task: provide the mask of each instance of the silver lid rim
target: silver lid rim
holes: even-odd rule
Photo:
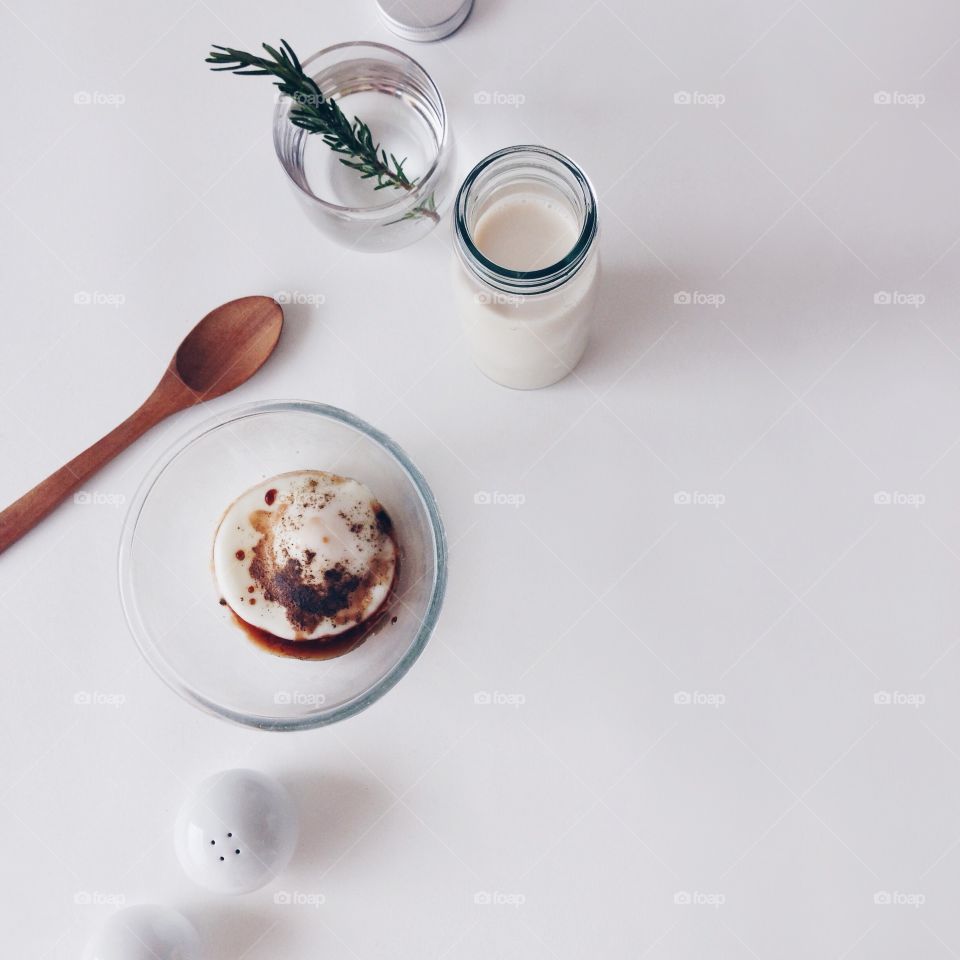
[[[378,0],[377,5],[381,18],[390,31],[401,38],[417,42],[428,42],[438,40],[448,36],[455,32],[465,21],[472,10],[473,0],[465,0],[457,10],[448,18],[436,24],[430,24],[422,26],[412,25],[398,20],[387,12],[382,2]]]

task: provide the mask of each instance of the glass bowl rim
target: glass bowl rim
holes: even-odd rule
[[[338,43],[325,47],[300,62],[304,69],[321,57],[337,51],[353,48],[369,48],[394,54],[407,61],[420,71],[426,79],[437,102],[441,134],[435,155],[429,168],[417,181],[412,190],[403,192],[401,196],[378,204],[362,206],[346,206],[337,204],[316,195],[312,189],[306,189],[293,178],[278,150],[276,129],[281,121],[289,123],[288,113],[291,98],[285,95],[279,96],[273,114],[275,152],[286,177],[292,186],[311,200],[334,214],[362,218],[384,215],[408,205],[411,198],[419,199],[423,194],[423,189],[433,178],[438,168],[449,140],[449,121],[445,102],[439,88],[431,75],[418,60],[398,48],[380,42],[359,40]]]
[[[436,500],[425,478],[400,446],[388,436],[360,418],[338,407],[319,402],[302,400],[261,400],[235,406],[207,418],[166,446],[140,482],[123,522],[117,566],[119,593],[125,620],[139,651],[156,675],[180,697],[207,713],[243,726],[272,731],[312,730],[350,717],[372,705],[397,684],[419,657],[436,627],[445,594],[447,575],[447,541]],[[398,661],[369,688],[338,707],[302,717],[276,717],[248,714],[224,706],[206,697],[169,668],[144,624],[132,582],[131,557],[140,516],[153,487],[170,465],[198,440],[224,425],[268,413],[291,413],[305,412],[338,422],[359,432],[390,454],[409,479],[426,512],[433,539],[434,574],[427,608],[413,641]]]

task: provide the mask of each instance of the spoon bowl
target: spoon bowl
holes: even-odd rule
[[[206,400],[221,396],[245,382],[261,367],[275,347],[281,332],[283,321],[282,309],[276,301],[264,296],[251,296],[234,300],[211,311],[189,332],[175,353],[170,370],[188,388]]]

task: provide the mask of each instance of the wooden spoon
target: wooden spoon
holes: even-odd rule
[[[94,473],[155,425],[170,415],[206,400],[221,396],[242,384],[260,368],[277,345],[283,322],[283,310],[273,299],[263,296],[250,296],[228,302],[210,312],[196,325],[182,342],[154,391],[134,413],[113,430],[39,484],[0,513],[0,553],[34,526]]]

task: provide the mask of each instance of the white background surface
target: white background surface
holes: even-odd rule
[[[122,507],[68,505],[0,559],[0,628],[4,649],[0,900],[7,956],[70,959],[118,900],[171,902],[196,921],[214,958],[398,957],[955,957],[960,951],[957,887],[960,784],[960,591],[960,332],[957,328],[960,16],[956,3],[827,0],[591,4],[483,0],[457,36],[427,47],[390,40],[370,5],[202,2],[46,4],[2,0],[6,89],[0,104],[0,275],[5,300],[0,358],[0,499],[11,500],[124,417],[147,394],[183,335],[211,306],[239,295],[285,290],[324,296],[322,307],[291,307],[278,353],[260,375],[217,407],[268,397],[303,397],[343,405],[397,438],[436,490],[452,542],[450,590],[439,630],[411,674],[374,709],[335,728],[296,735],[257,734],[199,714],[167,690],[141,660],[125,628],[114,581]],[[601,199],[605,280],[593,346],[575,376],[541,393],[510,393],[475,372],[459,339],[448,282],[449,222],[412,249],[376,258],[334,249],[308,226],[283,180],[270,143],[272,92],[267,81],[208,74],[202,60],[211,41],[248,48],[283,35],[303,54],[344,39],[394,41],[420,58],[444,92],[459,143],[460,171],[500,145],[540,141],[570,154],[590,173]],[[277,774],[297,795],[305,836],[289,870],[270,887],[238,900],[193,889],[175,863],[169,830],[185,789],[214,770],[243,764]],[[161,428],[97,477],[92,492],[128,497],[160,448],[212,411],[194,409]],[[474,504],[478,491],[523,494],[522,508]],[[722,307],[674,304],[679,291],[723,295]],[[677,91],[724,95],[721,107],[674,103]],[[723,495],[722,507],[674,503],[678,491]],[[480,91],[524,96],[521,107],[474,103]],[[923,105],[874,104],[876,92],[925,95]],[[76,293],[122,294],[122,306],[74,304]],[[122,94],[123,105],[75,104],[75,93]],[[879,291],[924,297],[921,306],[874,304]],[[922,506],[874,503],[877,491],[924,497]],[[474,703],[479,691],[523,698],[521,706]],[[326,901],[317,906],[275,903],[278,891]]]

